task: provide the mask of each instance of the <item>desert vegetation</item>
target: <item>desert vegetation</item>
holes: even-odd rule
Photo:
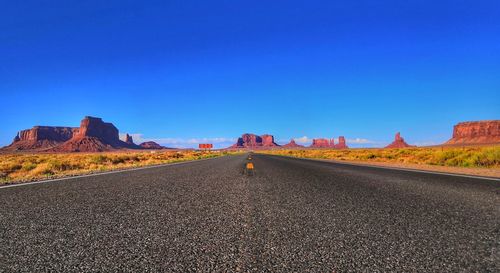
[[[500,168],[500,146],[487,146],[479,147],[436,147],[389,149],[347,149],[343,150],[323,149],[299,149],[279,150],[259,151],[263,153],[304,158],[326,159],[352,161],[381,162],[405,163],[457,167],[461,167]]]
[[[59,154],[0,154],[0,184],[28,181],[77,175],[114,170],[154,165],[178,162],[216,157],[229,154],[225,152],[193,151],[157,151],[149,152],[121,152],[99,153],[71,154],[73,153]]]

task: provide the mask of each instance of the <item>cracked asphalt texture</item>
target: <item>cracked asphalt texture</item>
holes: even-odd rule
[[[0,189],[0,272],[500,272],[500,182],[468,178],[320,162],[264,155],[254,155],[255,174],[251,177],[243,174],[246,155],[239,155],[169,166]]]

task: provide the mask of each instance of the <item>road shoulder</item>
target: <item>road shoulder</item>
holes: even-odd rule
[[[403,163],[380,162],[355,161],[311,158],[307,158],[287,156],[282,156],[284,157],[324,162],[328,162],[342,164],[355,165],[380,168],[403,170],[421,172],[426,172],[449,175],[468,176],[476,178],[483,178],[495,180],[500,180],[500,169],[480,168],[451,167],[446,166],[426,165]],[[275,155],[279,157],[283,155]]]

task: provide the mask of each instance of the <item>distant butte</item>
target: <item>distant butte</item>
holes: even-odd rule
[[[163,149],[167,149],[166,147],[162,146],[157,143],[152,141],[147,141],[149,142],[144,142],[138,145],[143,149],[149,149],[156,150]]]
[[[12,144],[3,148],[4,151],[19,151],[52,152],[93,152],[108,151],[120,149],[136,149],[140,147],[134,144],[132,139],[129,135],[126,142],[119,140],[118,129],[111,123],[103,122],[101,118],[87,116],[81,122],[80,127],[65,127],[43,126],[36,126],[31,129],[23,130],[18,133],[14,139]]]
[[[291,139],[290,142],[282,146],[282,147],[287,148],[302,148],[305,146],[297,144],[294,139]]]
[[[30,129],[18,131],[11,144],[0,149],[7,152],[20,151],[43,152],[91,152],[112,151],[122,149],[169,149],[151,141],[136,145],[131,135],[125,134],[125,141],[119,140],[119,130],[111,123],[105,122],[100,118],[87,116],[81,122],[80,127],[46,126],[35,126]],[[487,120],[483,121],[472,121],[459,123],[454,126],[452,138],[442,145],[460,145],[493,144],[500,143],[500,120]],[[237,142],[228,149],[244,149],[292,148],[306,148],[296,143],[293,139],[282,147],[276,143],[273,135],[265,134],[261,136],[247,133],[238,138]],[[312,143],[308,148],[348,149],[345,138],[340,136],[337,143],[332,139],[321,138],[313,139]],[[416,147],[406,143],[398,132],[393,142],[385,148],[392,148]]]
[[[275,143],[274,138],[272,135],[265,134],[265,135],[260,136],[253,134],[246,133],[241,136],[234,145],[233,145],[229,148],[259,148],[268,147],[266,148],[273,147],[280,147],[279,145]]]
[[[101,118],[86,116],[81,122],[80,127],[70,140],[56,147],[49,150],[49,151],[60,152],[97,152],[128,148],[135,148],[133,144],[129,144],[119,139],[119,130],[111,123],[103,122]]]
[[[229,149],[237,149],[247,148],[254,149],[277,148],[306,148],[302,145],[298,145],[292,138],[287,144],[281,146],[276,143],[273,136],[267,134],[260,136],[253,134],[246,133],[241,136],[234,145],[230,146]],[[319,148],[342,149],[348,149],[344,136],[339,136],[339,143],[336,145],[334,139],[325,139],[323,138],[313,139],[313,143],[307,148]]]
[[[395,139],[392,143],[385,147],[386,148],[399,148],[412,147],[416,147],[411,145],[410,145],[406,143],[402,137],[401,137],[399,132],[395,134]]]
[[[313,139],[313,141],[310,147],[311,148],[322,148],[341,149],[348,149],[348,147],[346,144],[345,137],[343,136],[339,136],[339,143],[335,145],[335,140],[333,139],[327,139],[323,138]]]

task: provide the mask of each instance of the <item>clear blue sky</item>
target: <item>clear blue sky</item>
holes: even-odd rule
[[[416,144],[440,143],[450,138],[453,124],[462,121],[500,118],[500,1],[417,0],[397,1],[121,1],[2,1],[0,12],[0,145],[8,145],[18,130],[38,125],[60,125],[77,126],[84,115],[97,116],[114,123],[122,133],[142,134],[142,139],[155,139],[172,146],[193,146],[198,141],[211,141],[222,147],[244,132],[271,133],[280,141],[306,136],[310,138],[345,135],[353,146],[379,146],[391,141],[395,132],[400,131],[408,142]]]

